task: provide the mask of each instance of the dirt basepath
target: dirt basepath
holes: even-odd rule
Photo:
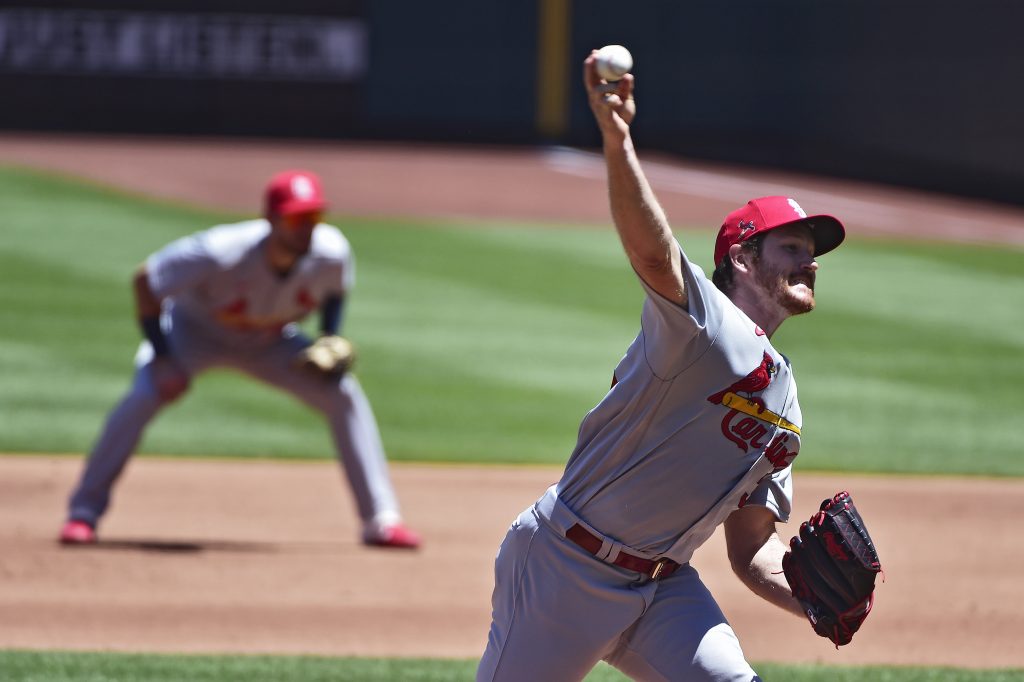
[[[98,548],[64,550],[53,541],[81,458],[3,456],[0,467],[0,648],[59,648],[137,651],[236,652],[476,657],[485,645],[494,552],[511,519],[559,476],[554,468],[394,466],[394,476],[407,516],[428,538],[421,553],[399,553],[363,548],[357,541],[351,504],[334,464],[137,459],[118,488],[116,506],[102,528],[104,541]],[[795,518],[807,518],[822,498],[849,487],[868,518],[887,571],[875,612],[855,643],[836,653],[803,623],[755,599],[731,576],[719,534],[699,552],[694,562],[733,623],[753,660],[891,663],[1024,668],[1024,652],[1015,641],[1023,630],[1020,527],[1024,482],[844,476],[838,479],[799,473]],[[485,150],[259,142],[0,136],[0,164],[20,164],[75,174],[155,197],[246,212],[257,211],[259,188],[269,175],[284,167],[311,167],[323,175],[339,214],[467,219],[498,218],[609,225],[602,165],[593,155],[571,150]],[[882,188],[647,159],[645,165],[671,219],[713,227],[729,209],[752,195],[796,194],[808,210],[835,212],[846,220],[853,239],[874,234],[924,234],[930,238],[1024,246],[1024,210]]]
[[[320,173],[337,213],[352,215],[553,221],[610,226],[603,161],[596,154],[564,148],[504,149],[402,145],[103,137],[52,137],[0,134],[0,164],[19,164],[82,176],[149,196],[252,213],[259,211],[259,191],[272,173],[287,167],[307,167]],[[1024,248],[1024,209],[879,186],[706,164],[684,163],[657,155],[642,153],[645,169],[672,223],[716,228],[726,214],[751,197],[778,194],[794,195],[809,212],[831,212],[842,217],[854,239],[862,236],[918,234],[930,239],[1010,244]]]
[[[80,469],[79,457],[0,457],[0,647],[179,652],[310,653],[329,655],[478,657],[486,641],[494,551],[510,521],[559,476],[557,468],[394,465],[394,478],[407,515],[428,539],[421,552],[399,552],[361,547],[350,501],[335,464],[136,459],[118,489],[116,504],[103,528],[103,542],[95,548],[61,548],[55,541],[65,496]],[[809,518],[819,500],[847,486],[868,518],[886,568],[875,612],[854,643],[838,652],[809,632],[808,625],[750,596],[729,570],[720,534],[699,551],[694,563],[736,627],[748,655],[754,660],[847,663],[855,662],[968,666],[1024,666],[1024,653],[1015,643],[1024,626],[1019,568],[1024,562],[1024,547],[1017,540],[1024,490],[1022,482],[845,476],[840,478],[802,474],[794,517]],[[955,553],[960,559],[940,563],[939,549]]]

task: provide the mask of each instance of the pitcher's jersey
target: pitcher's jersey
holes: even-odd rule
[[[558,497],[593,527],[638,551],[685,562],[731,512],[745,503],[769,507],[780,521],[788,520],[791,506],[791,462],[799,450],[801,417],[790,362],[773,348],[764,332],[682,254],[683,273],[689,300],[688,309],[672,303],[644,284],[647,293],[641,317],[641,330],[614,371],[613,388],[581,422],[577,444],[557,487]]]
[[[176,240],[149,257],[147,264],[150,288],[157,297],[167,297],[175,316],[184,316],[189,323],[227,343],[257,343],[279,337],[284,327],[305,317],[332,294],[342,294],[354,284],[354,263],[349,243],[336,227],[319,223],[313,230],[309,252],[300,258],[289,273],[283,276],[273,270],[267,261],[263,246],[271,230],[269,221],[260,219],[215,227]]]

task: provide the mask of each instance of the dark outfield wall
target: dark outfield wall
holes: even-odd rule
[[[41,2],[10,3],[0,10],[0,94],[0,126],[8,128],[143,133],[193,133],[259,135],[327,135],[347,125],[358,126],[364,109],[368,32],[361,3],[333,0],[329,14],[313,11],[314,3],[246,0],[246,14],[232,9],[240,4],[229,0],[78,0],[48,0]]]
[[[633,3],[625,13],[612,0],[439,0],[429,3],[400,0],[246,0],[243,13],[236,0],[17,0],[0,4],[0,127],[9,129],[445,140],[465,142],[594,144],[598,141],[579,82],[579,64],[590,48],[613,42],[626,44],[635,55],[640,113],[634,131],[640,145],[694,157],[780,167],[926,187],[1024,204],[1024,87],[1024,51],[1020,36],[1024,5],[1010,0],[955,0],[949,3],[858,1],[737,0],[733,2],[649,0]]]
[[[953,0],[939,3],[916,0],[775,1],[743,0],[739,2],[636,3],[628,22],[617,26],[611,9],[576,14],[575,52],[612,39],[634,46],[642,120],[636,133],[643,141],[688,155],[786,167],[907,184],[1024,203],[1024,3],[1007,0]],[[582,105],[572,111],[577,125],[587,118]]]

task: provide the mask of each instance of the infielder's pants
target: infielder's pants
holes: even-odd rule
[[[173,329],[170,338],[175,358],[192,378],[211,367],[233,368],[287,392],[327,417],[340,462],[346,473],[360,518],[365,522],[375,518],[398,518],[398,504],[389,477],[383,448],[373,412],[355,376],[346,374],[340,381],[330,381],[292,366],[292,358],[310,342],[302,336],[283,337],[275,344],[247,352],[219,347],[213,343],[196,340],[179,329]],[[72,494],[69,505],[69,517],[96,524],[109,505],[111,489],[137,446],[147,425],[165,405],[158,396],[149,367],[153,352],[147,342],[143,342],[136,357],[136,370],[132,387],[109,415],[102,431],[90,454],[78,486]]]
[[[637,681],[748,682],[759,680],[744,657],[734,633],[695,570],[687,563],[667,578],[653,583],[636,573],[602,562],[559,534],[531,506],[512,525],[496,557],[492,622],[487,647],[477,671],[477,682],[564,682],[582,679],[602,659]]]

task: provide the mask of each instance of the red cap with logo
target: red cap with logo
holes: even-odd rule
[[[834,249],[841,244],[845,237],[845,228],[839,220],[829,215],[818,215],[808,216],[795,200],[784,196],[769,196],[751,200],[743,207],[729,214],[724,221],[717,238],[714,251],[714,261],[717,268],[727,254],[731,246],[779,227],[799,223],[805,224],[811,229],[815,244],[815,257]]]
[[[319,178],[313,173],[302,170],[287,170],[276,174],[269,182],[265,191],[264,201],[265,215],[286,215],[311,211],[320,211],[327,207]]]

